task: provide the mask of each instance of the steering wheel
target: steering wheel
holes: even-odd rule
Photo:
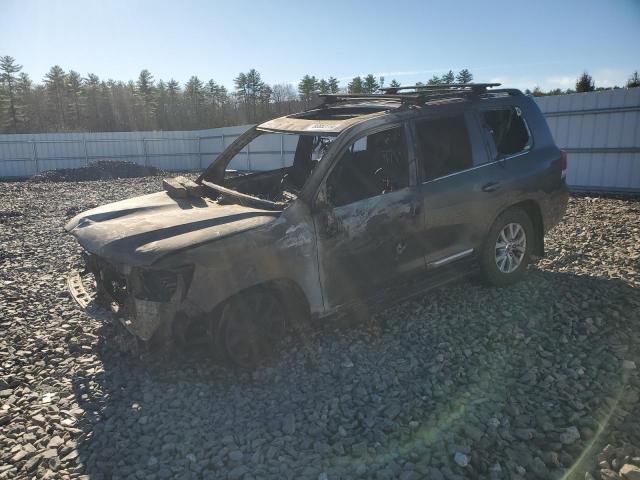
[[[298,194],[298,188],[290,177],[289,173],[284,173],[280,179],[280,181],[275,184],[269,195],[270,198],[279,198],[281,195],[284,190],[296,192],[294,193]]]

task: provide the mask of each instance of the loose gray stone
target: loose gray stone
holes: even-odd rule
[[[571,426],[566,429],[560,436],[560,440],[564,445],[569,445],[574,443],[581,438],[579,430],[575,426]]]
[[[469,456],[464,453],[460,452],[456,452],[454,456],[454,460],[456,464],[462,467],[466,467],[469,463],[470,459]]]
[[[296,429],[296,424],[295,417],[291,412],[284,417],[282,425],[282,430],[284,434],[290,435],[294,433]]]

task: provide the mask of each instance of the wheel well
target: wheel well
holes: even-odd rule
[[[179,327],[178,331],[174,328],[174,334],[180,335],[179,342],[185,344],[192,343],[196,340],[204,338],[206,332],[213,321],[216,326],[224,307],[229,301],[247,294],[256,289],[266,289],[275,294],[282,304],[291,323],[292,328],[297,331],[302,327],[310,316],[310,306],[306,296],[300,286],[294,281],[287,279],[276,279],[254,285],[246,288],[228,297],[219,303],[207,314],[203,314],[188,318],[184,318],[182,322],[172,322],[174,327]]]
[[[533,252],[534,256],[539,257],[544,256],[544,230],[541,210],[537,202],[533,200],[526,200],[513,205],[509,208],[521,208],[527,213],[533,224],[536,236]]]
[[[275,279],[256,286],[260,288],[265,288],[273,292],[282,303],[288,315],[292,322],[297,323],[306,321],[309,317],[310,313],[310,306],[307,297],[299,285],[294,281],[287,279]]]
[[[282,304],[288,316],[293,323],[298,323],[303,322],[310,316],[310,306],[306,296],[300,286],[294,281],[287,279],[274,279],[248,287],[236,293],[222,301],[216,306],[212,312],[214,318],[218,315],[227,303],[233,299],[243,296],[257,289],[266,289],[275,295]]]

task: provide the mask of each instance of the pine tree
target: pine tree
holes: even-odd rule
[[[225,106],[228,100],[226,89],[222,86],[218,85],[213,79],[210,79],[205,86],[205,99],[207,106],[207,120],[211,126],[219,126],[223,123]]]
[[[156,83],[155,94],[155,123],[160,130],[167,130],[168,128],[167,114],[168,106],[168,97],[166,83],[161,79]]]
[[[37,101],[36,89],[34,88],[33,83],[28,74],[24,72],[21,72],[18,78],[17,85],[17,90],[19,102],[23,108],[22,113],[22,122],[21,131],[28,132],[33,131],[37,131],[38,122],[38,118],[41,108]]]
[[[235,90],[235,94],[239,101],[246,103],[247,101],[247,90],[246,85],[247,81],[245,73],[241,72],[234,80]]]
[[[455,77],[454,72],[450,69],[448,72],[441,77],[441,83],[446,84],[450,84],[454,83]]]
[[[97,75],[90,73],[84,81],[83,96],[85,97],[86,113],[87,124],[85,127],[92,131],[97,131],[102,128],[104,128],[101,124],[101,112],[99,103],[100,93],[100,81]]]
[[[151,73],[147,69],[143,69],[140,73],[136,84],[135,93],[141,112],[141,119],[142,123],[141,128],[146,129],[152,129],[156,113],[156,103],[154,79]]]
[[[401,85],[397,80],[393,79],[392,80],[389,85],[392,88],[399,88]]]
[[[362,93],[364,93],[371,94],[377,91],[380,87],[379,83],[378,83],[375,78],[371,73],[364,78],[362,88]]]
[[[427,81],[427,85],[438,85],[442,83],[444,83],[442,79],[436,75],[434,75]]]
[[[576,92],[590,92],[595,90],[595,86],[592,78],[586,71],[577,79],[576,86]]]
[[[110,80],[100,82],[99,95],[99,103],[100,121],[102,128],[99,130],[110,131],[118,130],[122,131],[124,127],[117,128],[121,125],[118,119],[117,103],[118,95],[117,88],[119,88],[117,83],[113,80],[109,79]]]
[[[363,82],[361,77],[358,76],[353,78],[351,82],[348,85],[347,89],[350,94],[359,94],[363,93]]]
[[[236,88],[235,96],[243,105],[248,122],[255,122],[257,117],[257,105],[265,85],[261,78],[261,75],[255,69],[251,69],[246,73],[241,73],[233,80]]]
[[[182,118],[180,108],[180,97],[181,91],[179,82],[172,78],[167,83],[167,94],[168,98],[167,111],[167,128],[171,129],[182,128]]]
[[[21,71],[22,66],[15,63],[15,59],[10,56],[4,56],[0,58],[0,84],[2,88],[0,92],[1,109],[6,112],[6,127],[14,133],[20,131],[20,125],[23,121],[23,106],[19,99],[17,88],[18,77],[15,75]]]
[[[262,91],[265,87],[265,85],[261,78],[261,75],[254,69],[250,69],[246,75],[246,86],[249,103],[251,109],[252,117],[250,117],[250,121],[255,122],[257,119],[257,106],[259,99],[263,97],[263,93]]]
[[[456,82],[460,84],[465,84],[469,83],[473,80],[473,76],[469,70],[465,68],[465,69],[460,70],[456,77]]]
[[[298,92],[301,100],[307,104],[312,101],[315,95],[317,95],[319,89],[319,85],[317,80],[315,76],[305,75],[300,81],[298,85]]]
[[[330,89],[329,84],[325,79],[321,79],[317,84],[318,88],[318,92],[321,94],[328,94],[330,93]]]
[[[327,81],[329,85],[329,93],[333,94],[338,93],[339,89],[339,84],[337,78],[330,76]]]
[[[197,76],[192,76],[186,84],[185,83],[184,95],[188,118],[187,119],[189,129],[194,129],[199,128],[204,117],[204,100],[205,96],[204,92],[203,83]]]
[[[44,82],[47,90],[47,98],[49,105],[49,114],[51,121],[55,124],[58,131],[65,131],[67,127],[67,121],[66,112],[67,108],[66,87],[66,74],[60,66],[54,65],[45,76]]]
[[[70,70],[65,78],[67,91],[68,105],[68,110],[69,112],[68,117],[72,126],[73,130],[77,130],[81,128],[82,122],[81,118],[82,114],[81,110],[83,108],[81,96],[83,87],[82,83],[82,79],[79,73],[73,70]]]

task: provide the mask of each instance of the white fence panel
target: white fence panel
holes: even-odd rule
[[[535,98],[545,116],[555,140],[559,147],[568,152],[569,165],[566,182],[575,190],[629,192],[640,192],[640,88],[624,89]]]

